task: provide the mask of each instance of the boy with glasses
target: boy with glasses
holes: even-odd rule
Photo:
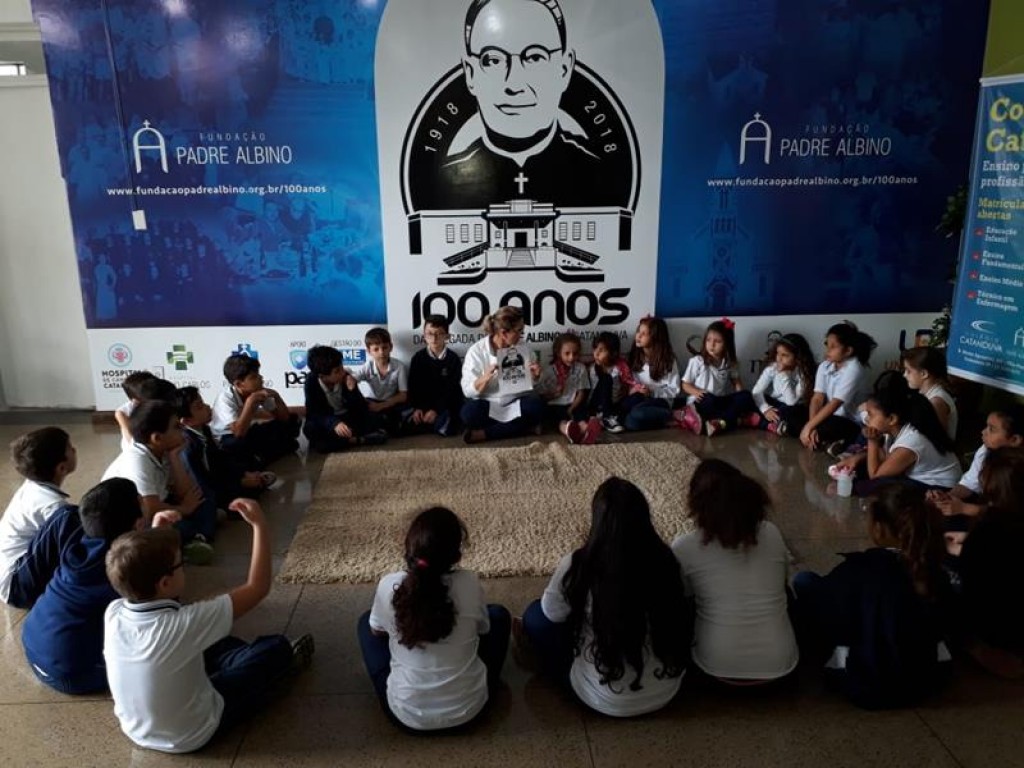
[[[168,753],[188,753],[204,747],[214,735],[249,717],[271,700],[289,674],[309,664],[313,651],[313,638],[307,634],[292,642],[282,635],[262,636],[250,644],[229,635],[233,620],[252,610],[269,592],[272,578],[270,538],[265,517],[257,501],[237,499],[229,506],[253,528],[253,546],[248,581],[225,595],[185,606],[179,601],[186,584],[180,540],[174,529],[157,528],[125,534],[114,542],[106,559],[106,574],[121,598],[109,604],[105,616],[104,649],[109,685],[122,731],[138,746]]]
[[[446,318],[440,315],[429,315],[425,318],[423,335],[425,347],[414,354],[409,368],[409,403],[411,407],[406,423],[410,430],[436,433],[443,436],[462,433],[459,417],[464,399],[461,387],[462,362],[458,355],[447,346],[449,335],[449,324]]]

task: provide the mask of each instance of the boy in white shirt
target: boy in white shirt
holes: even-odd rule
[[[367,332],[364,339],[370,359],[351,373],[367,401],[371,421],[393,435],[399,432],[408,397],[408,369],[404,362],[390,356],[393,346],[390,334],[385,328],[375,327]]]
[[[77,467],[77,453],[66,431],[56,427],[46,427],[20,436],[11,445],[12,463],[25,480],[11,500],[0,522],[0,597],[4,602],[19,608],[29,608],[45,589],[47,583],[58,565],[62,546],[78,527],[77,507],[68,503],[68,495],[61,490],[62,483]]]
[[[122,388],[129,399],[115,410],[114,417],[122,434],[122,450],[130,446],[133,441],[129,424],[129,419],[133,411],[142,401],[141,386],[143,382],[157,378],[151,371],[135,371],[127,376],[122,383]]]
[[[181,517],[178,527],[186,542],[186,550],[190,563],[197,565],[208,564],[213,558],[212,540],[216,523],[215,499],[204,499],[200,490],[184,465],[181,455],[185,440],[175,407],[165,402],[153,400],[144,402],[132,413],[130,424],[134,440],[132,445],[121,453],[107,468],[101,479],[121,477],[136,483],[145,519],[149,525],[158,511],[168,509],[176,510]]]
[[[275,391],[265,387],[258,360],[244,355],[231,355],[225,361],[222,372],[227,383],[214,401],[210,427],[221,448],[250,470],[263,470],[273,461],[297,450],[300,421],[296,415],[290,413],[281,396]]]
[[[107,577],[122,599],[110,603],[104,617],[104,654],[115,713],[125,734],[138,746],[171,753],[191,752],[202,748],[214,735],[251,716],[272,698],[289,671],[308,664],[313,652],[313,638],[306,634],[293,643],[281,635],[262,636],[250,644],[229,635],[233,620],[250,611],[268,594],[272,580],[269,530],[258,502],[238,498],[229,506],[253,527],[253,546],[248,581],[227,594],[187,606],[179,602],[186,581],[178,532],[161,527],[126,534],[116,539],[106,558]]]

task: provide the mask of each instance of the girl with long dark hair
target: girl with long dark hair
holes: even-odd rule
[[[876,383],[874,393],[865,403],[867,418],[862,432],[867,439],[867,450],[841,460],[840,465],[851,467],[864,466],[868,482],[857,481],[854,492],[862,496],[871,495],[880,484],[896,481],[916,483],[925,488],[950,489],[956,485],[961,475],[961,468],[954,451],[953,441],[941,424],[934,408],[923,395],[911,389],[899,372],[891,371],[882,374]]]
[[[599,486],[593,498],[591,528],[584,546],[562,558],[541,598],[528,607],[523,618],[523,631],[540,657],[546,671],[561,682],[568,682],[578,698],[589,707],[610,716],[627,717],[654,711],[666,705],[678,691],[687,661],[690,630],[679,568],[670,548],[662,541],[651,522],[649,507],[641,490],[623,478],[611,477]]]
[[[415,516],[405,539],[405,570],[387,575],[379,582],[372,610],[361,617],[358,632],[364,662],[387,714],[400,725],[414,731],[438,730],[463,725],[480,715],[489,699],[489,692],[497,685],[508,644],[511,618],[503,606],[485,604],[482,587],[476,573],[457,568],[466,538],[465,526],[451,510],[435,506]]]
[[[671,409],[674,402],[680,393],[680,373],[666,322],[662,318],[650,316],[641,319],[635,333],[633,346],[627,359],[634,383],[629,395],[622,400],[620,407],[625,415],[625,427],[631,431],[663,428],[674,422]]]
[[[791,333],[782,336],[773,344],[766,358],[766,364],[751,393],[759,412],[750,425],[781,435],[798,434],[808,417],[808,408],[815,376],[815,362],[807,340],[801,334]]]

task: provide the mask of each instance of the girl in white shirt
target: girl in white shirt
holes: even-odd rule
[[[771,349],[767,358],[773,362],[765,366],[751,393],[758,411],[750,425],[781,435],[788,435],[789,423],[801,423],[806,421],[815,372],[814,358],[807,341],[802,335],[793,333],[780,336]]]
[[[681,427],[699,434],[702,429],[709,435],[736,427],[740,423],[749,423],[751,415],[756,414],[757,409],[749,392],[744,390],[738,367],[735,345],[734,322],[728,318],[710,323],[704,334],[700,353],[691,358],[682,377],[682,389],[688,395],[686,407],[674,414]]]
[[[542,663],[545,672],[561,683],[567,682],[585,705],[608,716],[626,717],[644,714],[664,707],[677,693],[684,671],[691,634],[679,565],[652,525],[648,504],[641,490],[626,480],[613,476],[600,485],[593,497],[591,528],[584,546],[562,558],[540,601],[533,602],[523,615],[523,630]]]
[[[696,611],[692,656],[694,663],[709,675],[734,684],[763,683],[783,677],[795,669],[799,657],[795,636],[788,616],[786,591],[788,554],[779,529],[765,518],[771,501],[762,486],[728,463],[715,459],[703,460],[690,481],[688,503],[699,530],[677,538],[671,547],[682,566],[685,591],[695,599]]]
[[[838,455],[848,443],[855,439],[860,430],[856,409],[869,389],[866,379],[866,369],[872,350],[878,345],[870,336],[858,330],[852,323],[842,322],[829,328],[825,341],[825,358],[819,366],[815,378],[813,395],[809,404],[809,420],[804,424],[788,424],[791,433],[799,429],[800,440],[807,448],[827,450],[831,455]]]
[[[949,390],[947,366],[944,351],[931,347],[915,347],[904,351],[902,355],[903,375],[911,389],[916,390],[926,397],[935,410],[941,424],[952,440],[956,439],[958,424],[958,413],[954,398]]]
[[[551,363],[544,369],[535,387],[546,404],[546,413],[550,421],[558,424],[559,431],[572,443],[593,444],[602,431],[600,419],[589,418],[587,403],[590,386],[590,375],[585,365],[580,361],[581,341],[578,335],[572,332],[565,332],[557,335],[553,343]]]
[[[629,368],[633,375],[634,384],[629,395],[621,401],[620,407],[625,416],[625,425],[628,430],[644,430],[657,429],[673,424],[672,406],[675,399],[680,393],[680,379],[678,366],[671,343],[667,326],[663,319],[651,316],[641,319],[636,330],[633,347],[628,358]]]
[[[378,584],[372,610],[361,617],[358,631],[364,662],[388,716],[402,727],[416,731],[449,729],[470,722],[482,712],[498,680],[507,650],[511,620],[508,610],[501,606],[485,604],[481,585],[476,573],[456,568],[466,536],[464,525],[454,513],[440,506],[422,511],[411,524],[405,539],[406,570],[384,576]]]
[[[863,465],[867,479],[855,482],[854,492],[862,496],[870,496],[880,484],[897,481],[914,483],[932,489],[939,488],[947,490],[956,485],[961,475],[960,464],[955,454],[953,442],[940,423],[933,407],[921,394],[911,389],[898,371],[888,371],[876,381],[875,392],[866,402],[867,420],[862,432],[867,439],[867,450],[842,459],[840,466],[858,467]]]

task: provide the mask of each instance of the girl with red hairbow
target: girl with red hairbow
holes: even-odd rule
[[[757,407],[750,393],[743,388],[738,367],[734,333],[735,323],[727,317],[709,324],[704,334],[700,353],[691,358],[682,377],[682,388],[687,396],[687,406],[674,412],[678,425],[699,435],[703,429],[710,436],[741,424],[750,424],[757,413]]]

